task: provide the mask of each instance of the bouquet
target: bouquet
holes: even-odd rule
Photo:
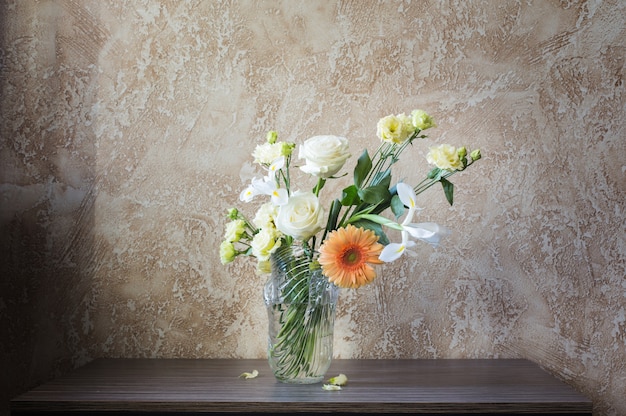
[[[326,208],[319,198],[328,180],[340,179],[347,174],[341,172],[351,155],[347,138],[329,135],[311,137],[298,147],[298,168],[313,179],[308,187],[298,188],[294,186],[292,174],[296,143],[278,140],[277,132],[269,131],[265,143],[257,145],[253,153],[254,160],[263,170],[263,176],[253,178],[240,195],[241,202],[263,200],[252,219],[236,208],[230,209],[220,253],[221,263],[226,264],[241,256],[256,257],[258,274],[270,274],[264,293],[269,319],[269,337],[268,358],[275,377],[282,381],[296,383],[313,383],[321,380],[332,359],[332,338],[337,288],[358,288],[376,279],[376,265],[394,261],[411,252],[419,240],[435,246],[450,232],[447,228],[431,222],[413,223],[413,219],[419,211],[417,196],[437,183],[441,183],[447,201],[452,205],[454,186],[449,180],[450,176],[465,169],[481,157],[479,149],[469,153],[465,147],[454,147],[446,144],[430,148],[426,159],[433,166],[424,179],[414,185],[392,179],[391,169],[403,152],[417,140],[426,138],[424,131],[435,126],[433,119],[422,110],[415,110],[409,115],[402,114],[385,116],[377,122],[378,149],[371,155],[366,148],[359,157],[353,170],[352,180]],[[401,237],[391,242],[387,235],[391,229]]]
[[[257,146],[252,154],[254,161],[262,167],[265,174],[259,178],[255,177],[240,195],[241,202],[250,202],[258,198],[264,199],[252,220],[235,208],[229,209],[224,239],[220,246],[220,259],[223,264],[231,263],[237,256],[251,256],[257,259],[257,271],[261,274],[271,272],[270,258],[279,248],[296,244],[301,245],[314,267],[319,266],[327,279],[342,288],[357,288],[374,280],[377,274],[374,265],[395,261],[416,246],[416,241],[423,241],[436,247],[449,232],[447,228],[431,222],[412,223],[414,216],[419,212],[417,196],[437,183],[441,184],[447,201],[452,205],[454,187],[448,178],[481,158],[480,150],[473,150],[469,155],[466,148],[444,144],[429,148],[427,160],[433,166],[424,179],[414,186],[402,181],[393,183],[391,167],[415,140],[427,138],[423,131],[436,126],[432,118],[422,110],[415,110],[410,114],[387,115],[377,122],[377,135],[381,142],[372,156],[366,148],[358,159],[353,171],[353,182],[343,189],[340,197],[333,200],[327,210],[320,201],[320,194],[328,180],[342,178],[338,175],[351,155],[347,138],[329,135],[312,137],[300,145],[298,156],[300,170],[316,179],[310,189],[294,189],[290,172],[296,147],[294,142],[279,141],[276,131],[268,132],[265,143]],[[387,237],[387,230],[400,231],[400,241],[392,242]],[[392,215],[381,215],[389,209]]]

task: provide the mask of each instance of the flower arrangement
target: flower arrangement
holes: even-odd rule
[[[403,181],[392,183],[391,167],[414,140],[427,138],[423,131],[436,126],[432,118],[423,110],[415,110],[410,114],[387,115],[377,122],[377,135],[381,142],[372,157],[366,148],[358,159],[353,172],[353,182],[342,190],[341,197],[333,200],[326,210],[320,200],[320,193],[329,179],[336,179],[351,155],[347,138],[329,135],[312,137],[299,146],[300,170],[317,179],[311,190],[294,190],[291,172],[296,143],[279,141],[277,133],[272,131],[267,134],[266,142],[257,146],[251,156],[266,171],[263,177],[254,179],[240,194],[241,202],[249,202],[258,197],[265,198],[251,221],[237,208],[229,209],[224,239],[220,246],[220,257],[223,264],[231,263],[237,256],[252,256],[256,258],[258,273],[271,273],[270,258],[279,248],[297,243],[302,246],[313,267],[319,267],[330,282],[344,288],[357,288],[374,280],[376,276],[374,265],[395,261],[416,245],[415,239],[435,246],[449,233],[448,229],[432,222],[412,223],[413,218],[418,211],[417,196],[437,183],[441,183],[447,201],[452,205],[454,185],[447,179],[481,158],[480,150],[475,150],[468,154],[468,149],[445,144],[429,148],[427,160],[433,166],[424,179],[414,186]],[[386,229],[400,231],[400,242],[389,242]],[[394,218],[382,215],[389,208]]]
[[[224,239],[220,247],[220,257],[223,264],[231,263],[238,256],[256,257],[258,273],[271,275],[263,290],[269,321],[268,355],[270,366],[279,381],[295,383],[312,383],[321,381],[332,357],[333,324],[338,288],[358,288],[376,279],[376,265],[397,260],[414,247],[419,239],[436,247],[449,230],[432,222],[413,223],[413,218],[418,211],[417,196],[439,182],[449,203],[453,203],[453,185],[447,178],[464,169],[482,157],[478,149],[468,153],[465,147],[442,145],[429,148],[427,160],[433,167],[422,181],[413,186],[402,181],[392,182],[391,168],[400,159],[400,155],[416,140],[427,138],[423,131],[436,126],[433,119],[422,110],[415,110],[409,115],[402,114],[385,116],[377,122],[377,135],[381,142],[372,157],[365,148],[353,169],[353,180],[326,209],[320,200],[320,194],[328,180],[342,178],[341,170],[351,155],[347,138],[329,135],[312,137],[301,144],[298,150],[299,170],[316,179],[309,190],[295,189],[291,172],[296,143],[279,141],[277,133],[272,131],[267,134],[266,142],[257,146],[253,153],[254,161],[262,167],[265,175],[253,178],[240,195],[240,200],[247,203],[261,196],[264,201],[258,208],[252,221],[236,208],[229,209]],[[400,241],[392,242],[386,237],[389,229],[400,233]],[[382,215],[389,209],[392,215]]]

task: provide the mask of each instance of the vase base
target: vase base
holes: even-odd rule
[[[290,378],[286,378],[284,379],[277,376],[275,376],[277,380],[278,381],[282,383],[291,384],[313,384],[322,382],[325,378],[323,376],[317,377],[295,378],[297,379]]]

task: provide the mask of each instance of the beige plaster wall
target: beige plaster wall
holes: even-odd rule
[[[217,254],[226,209],[235,204],[250,165],[250,153],[270,128],[278,130],[282,138],[299,142],[318,133],[348,136],[354,149],[351,167],[363,147],[376,148],[375,123],[381,116],[423,108],[435,117],[439,125],[400,165],[396,175],[416,180],[427,170],[423,157],[429,144],[446,143],[482,148],[484,159],[469,172],[456,176],[456,205],[448,207],[439,189],[423,195],[421,220],[437,221],[455,232],[439,250],[421,246],[418,256],[384,268],[380,280],[358,291],[342,291],[336,335],[336,357],[355,357],[524,357],[532,360],[594,400],[596,415],[626,415],[626,98],[625,94],[626,2],[619,0],[439,1],[63,1],[6,0],[0,1],[0,274],[0,376],[2,391],[0,413],[8,411],[8,398],[96,357],[265,357],[265,319],[260,280],[251,262],[222,267]]]

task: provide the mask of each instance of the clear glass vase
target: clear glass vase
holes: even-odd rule
[[[322,381],[331,363],[333,351],[333,336],[335,312],[339,289],[324,276],[316,262],[311,261],[313,257],[299,246],[283,246],[273,254],[271,259],[272,271],[264,289],[264,297],[269,319],[268,354],[269,365],[278,380],[286,383],[309,384]]]

